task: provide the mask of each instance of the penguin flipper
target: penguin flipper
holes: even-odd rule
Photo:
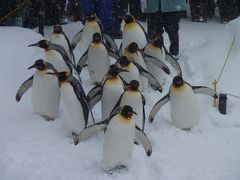
[[[107,49],[111,49],[115,51],[118,51],[118,47],[116,43],[114,41],[109,35],[105,34],[103,34],[103,37],[106,43],[107,47]]]
[[[170,74],[170,70],[167,65],[164,64],[161,60],[149,55],[145,54],[144,53],[144,58],[146,62],[154,64],[163,70],[166,74]]]
[[[83,68],[86,63],[88,59],[88,49],[81,57],[78,62],[77,64],[77,68],[78,72],[80,72],[82,68]]]
[[[138,68],[138,69],[141,75],[147,78],[152,88],[154,88],[154,90],[159,90],[157,91],[162,92],[162,87],[161,85],[153,75],[144,69],[136,62],[133,62],[135,61],[131,58],[128,59]]]
[[[212,96],[210,97],[219,98],[217,96],[214,92],[214,90],[208,87],[204,86],[191,86],[193,90],[194,93],[197,94],[202,94]]]
[[[77,33],[73,38],[71,44],[71,49],[74,50],[76,46],[82,38],[83,29]]]
[[[139,127],[135,126],[135,142],[139,144],[143,144],[142,145],[144,148],[147,155],[147,156],[151,156],[152,152],[152,147],[150,142],[146,135]]]
[[[103,90],[102,86],[98,85],[91,90],[90,91],[87,96],[87,100],[90,108],[91,109],[101,100],[102,96],[102,90]]]
[[[180,66],[177,61],[178,60],[174,58],[167,50],[165,46],[163,46],[166,56],[166,61],[170,64],[171,64],[173,68],[174,68],[177,73],[177,76],[182,76],[182,71]]]
[[[107,123],[106,125],[105,121],[101,121],[103,122],[97,123],[88,127],[83,130],[76,136],[74,140],[74,144],[76,145],[81,141],[101,131],[106,129],[107,127]]]
[[[149,118],[148,119],[150,123],[152,123],[155,116],[163,105],[167,103],[170,99],[170,97],[169,93],[166,95],[157,102],[152,109],[149,115]]]
[[[32,76],[24,82],[23,83],[18,90],[16,94],[16,97],[15,98],[18,103],[20,101],[23,94],[32,86],[33,82],[33,77],[35,76]]]
[[[111,50],[108,50],[108,52],[109,56],[110,56],[117,60],[118,58],[119,60],[119,56],[118,53],[115,52]]]

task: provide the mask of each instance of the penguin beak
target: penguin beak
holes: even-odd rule
[[[125,20],[126,18],[123,16],[118,16],[119,19]]]
[[[36,46],[39,47],[39,43],[36,43],[28,45],[28,47]]]
[[[129,71],[124,69],[118,68],[118,72],[120,73],[121,72],[129,72]]]
[[[34,64],[27,69],[29,70],[33,68],[36,68],[37,66],[38,65]]]
[[[131,112],[136,115],[138,114],[134,111]]]

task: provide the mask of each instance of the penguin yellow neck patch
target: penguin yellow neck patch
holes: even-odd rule
[[[179,92],[184,91],[189,87],[185,84],[181,85],[183,86],[176,86],[172,85],[171,88],[172,91],[175,92]]]
[[[149,45],[149,48],[154,49],[159,49],[159,47],[155,46],[153,45],[155,44],[149,43],[148,47]]]
[[[101,48],[102,47],[102,43],[91,43],[91,47],[96,48]]]
[[[130,57],[131,57],[135,54],[129,51],[130,50],[125,49],[124,51],[124,55],[129,58]]]
[[[120,114],[119,116],[119,120],[120,118],[121,122],[126,123],[131,123],[132,121],[132,117],[126,117]]]
[[[135,22],[131,22],[133,23],[129,23],[124,25],[124,29],[128,30],[129,29],[137,28],[138,26],[139,25]]]

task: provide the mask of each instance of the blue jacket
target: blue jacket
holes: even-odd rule
[[[150,13],[154,13],[160,10],[162,12],[173,12],[186,10],[186,0],[148,0],[147,3],[147,11]]]

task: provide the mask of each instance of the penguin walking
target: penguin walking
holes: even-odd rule
[[[65,117],[64,122],[67,128],[71,130],[73,134],[77,134],[87,127],[88,123],[89,115],[90,112],[91,114],[91,110],[87,102],[86,96],[82,86],[80,82],[73,76],[68,72],[60,72],[56,73],[47,73],[49,74],[57,77],[61,85],[61,97],[62,101],[63,111]],[[94,120],[93,118],[93,122],[94,124]]]
[[[109,55],[110,55],[115,58],[118,58],[118,54],[107,49],[106,45],[102,42],[102,38],[100,34],[101,33],[94,33],[92,39],[93,37],[93,39],[88,49],[83,55],[80,59],[77,65],[77,69],[80,70],[83,68],[87,60],[88,64],[88,69],[91,80],[94,84],[97,84],[101,82],[103,78],[103,77],[107,72],[110,65],[110,59]]]
[[[68,38],[60,25],[55,25],[54,28],[53,33],[52,33],[49,41],[55,44],[60,45],[63,47],[67,54],[69,58],[72,62],[75,66],[76,65],[75,60],[75,59],[71,46],[70,42]]]
[[[119,108],[127,105],[131,106],[136,113],[137,113],[134,118],[135,118],[135,120],[136,126],[137,126],[142,130],[144,130],[145,122],[145,109],[144,107],[146,103],[145,100],[144,96],[138,88],[140,84],[139,83],[137,80],[132,80],[125,91],[121,96],[118,101],[118,102],[113,111],[111,114],[114,114],[121,109]]]
[[[143,53],[142,50],[139,49],[137,43],[133,42],[126,47],[124,51],[124,55],[133,60],[137,63],[145,70],[151,72],[151,69],[148,70],[146,63],[147,64],[154,62],[155,66],[159,66],[157,67],[159,68],[167,74],[170,74],[170,71],[168,67],[162,62],[154,57]],[[148,85],[148,81],[146,77],[142,76],[141,77],[141,82],[143,86],[143,91],[147,89]],[[162,82],[162,80],[158,81],[161,82]],[[153,76],[155,77],[154,74]]]
[[[131,58],[129,59],[125,56],[121,56],[116,63],[119,67],[128,71],[128,74],[124,72],[121,72],[119,75],[123,78],[126,83],[130,83],[131,80],[137,80],[137,81],[141,82],[140,75],[141,75],[147,78],[151,86],[154,90],[159,90],[157,91],[162,92],[162,87],[160,83],[158,82],[154,76],[144,69],[136,62]],[[140,90],[143,91],[142,84],[140,83]]]
[[[149,42],[145,48],[143,49],[145,55],[154,57],[156,58],[154,61],[150,59],[147,56],[146,60],[150,60],[151,61],[146,61],[147,68],[149,71],[149,72],[153,74],[159,82],[163,82],[165,74],[164,73],[165,71],[157,64],[165,64],[166,62],[172,66],[175,71],[177,76],[182,76],[182,72],[180,66],[176,60],[169,54],[163,44],[163,42],[162,37],[157,37],[159,38],[155,38],[152,42]]]
[[[127,72],[127,70],[121,69],[114,65],[110,65],[107,75],[105,76],[102,82],[90,90],[87,96],[88,102],[90,107],[93,108],[95,104],[101,100],[102,119],[107,119],[110,115],[110,114],[117,103],[119,98],[124,91],[124,82],[118,75],[119,73],[124,71]]]
[[[98,33],[101,34],[106,42],[106,43],[110,49],[111,48],[117,51],[118,49],[117,45],[116,44],[112,39],[112,38],[107,35],[102,33],[102,26],[100,23],[100,22],[95,13],[92,13],[85,17],[86,19],[86,21],[84,25],[84,28],[77,33],[73,38],[71,44],[72,49],[74,50],[78,43],[81,41],[81,50],[82,52],[86,52],[92,40],[93,35],[94,33]]]
[[[70,59],[66,52],[64,48],[60,45],[55,44],[47,40],[42,40],[34,44],[29,45],[29,47],[37,47],[41,48],[45,50],[45,53],[46,61],[52,64],[58,72],[66,71],[72,73],[80,82],[81,80],[80,75],[79,75],[77,70],[75,66]]]
[[[133,114],[137,114],[133,110],[131,106],[126,105],[122,107],[121,112],[110,117],[104,121],[101,122],[89,127],[84,130],[76,137],[74,141],[76,145],[82,140],[102,130],[105,130],[104,138],[103,143],[103,154],[104,162],[106,170],[113,170],[117,168],[127,167],[130,159],[131,159],[133,150],[134,141],[140,144],[142,144],[148,157],[152,154],[152,148],[151,144],[149,140],[143,131],[136,126]]]
[[[131,43],[134,42],[136,42],[139,48],[142,49],[146,46],[148,42],[147,37],[147,35],[143,27],[138,23],[134,17],[130,15],[126,15],[123,19],[124,19],[125,23],[123,31],[123,36],[122,43],[120,49],[121,47],[121,52],[123,53],[125,48]]]
[[[189,130],[197,125],[199,121],[200,117],[199,109],[197,101],[195,94],[203,94],[211,96],[215,98],[216,98],[213,90],[207,87],[203,86],[192,86],[186,82],[185,82],[181,76],[174,76],[173,81],[168,94],[166,95],[155,104],[150,113],[149,118],[149,122],[152,122],[155,116],[162,106],[168,102],[170,99],[171,117],[171,121],[174,126],[181,129],[185,130]]]
[[[58,80],[57,78],[47,74],[48,73],[50,73],[57,72],[55,68],[49,63],[41,59],[37,60],[36,60],[34,64],[27,69],[37,68],[35,74],[28,79],[22,84],[17,92],[16,97],[16,101],[19,102],[24,93],[31,87],[32,87],[32,104],[35,112],[43,117],[48,120],[53,120],[58,117],[59,112],[60,96],[60,92]]]

